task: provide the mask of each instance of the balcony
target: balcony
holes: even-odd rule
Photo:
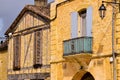
[[[91,54],[92,52],[92,37],[78,37],[80,38],[69,39],[71,40],[66,40],[63,42],[64,46],[64,52],[63,57],[66,59],[71,61],[72,60],[73,61],[78,60],[76,61],[81,63],[81,60],[88,61],[89,61],[92,56]]]

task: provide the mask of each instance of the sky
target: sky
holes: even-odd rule
[[[34,0],[0,0],[0,37],[3,37],[5,32],[10,26],[15,19],[23,8],[24,8],[25,5],[30,4],[34,4]]]

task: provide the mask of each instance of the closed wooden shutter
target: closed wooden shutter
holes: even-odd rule
[[[34,42],[35,40],[34,44],[35,48],[34,46],[34,68],[37,68],[42,66],[42,30],[38,31],[36,31],[34,37]]]
[[[78,12],[72,12],[71,15],[71,38],[75,38],[78,37]]]
[[[14,37],[13,43],[14,43],[13,47],[14,45],[14,60],[13,63],[14,61],[13,66],[14,71],[15,70],[19,70],[20,68],[20,59],[21,47],[21,40],[20,36],[15,36],[17,37]]]
[[[93,13],[92,15],[93,10],[92,6],[89,6],[87,9],[87,14],[86,18],[87,22],[86,20],[87,24],[86,23],[87,30],[87,36],[92,36],[92,21]]]

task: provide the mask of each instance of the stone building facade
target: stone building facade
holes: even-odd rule
[[[7,39],[6,41],[2,42],[4,41],[1,41],[0,46],[0,80],[7,80],[7,64],[8,58],[7,60],[8,51],[8,47],[7,43],[8,45]]]
[[[50,18],[50,6],[45,3],[47,3],[46,0],[35,0],[35,5],[26,5],[15,20],[6,32],[6,33],[4,34],[9,35],[8,54],[8,80],[50,80],[50,24],[49,26]]]
[[[115,76],[117,77],[117,80],[120,80],[120,56],[119,58],[120,50],[120,22],[120,12],[119,14],[117,10],[117,6],[115,10],[115,17],[114,32],[115,36],[114,37],[114,52],[117,54],[115,60],[115,65],[114,70],[113,67],[113,61],[111,60],[112,54],[112,9],[113,7],[109,4],[105,4],[107,10],[106,11],[106,15],[103,20],[100,18],[98,10],[102,3],[102,0],[55,0],[51,5],[51,10],[50,8],[51,16],[51,66],[51,80],[113,80],[113,70],[117,72]],[[113,1],[111,0],[104,0],[107,1]],[[119,0],[115,1],[119,2]]]
[[[107,4],[105,5],[107,10],[104,19],[101,19],[99,15],[99,11],[98,10],[102,3],[102,0],[54,0],[51,4],[51,6],[47,4],[47,0],[35,0],[35,5],[28,5],[24,7],[24,8],[10,27],[6,32],[5,34],[7,35],[12,34],[9,38],[8,51],[8,80],[113,80],[113,71],[116,70],[116,74],[117,80],[120,80],[120,56],[119,58],[120,50],[120,13],[118,13],[118,11],[117,6],[115,10],[114,23],[114,24],[112,22],[112,16],[113,12],[112,11],[113,7],[111,5]],[[115,60],[115,65],[113,69],[112,52],[112,38],[114,38],[114,46]],[[112,35],[112,26],[113,24],[114,26],[114,37]],[[113,1],[111,0],[104,0],[107,1]],[[119,2],[118,0],[116,1]]]

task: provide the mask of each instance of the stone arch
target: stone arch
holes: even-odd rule
[[[72,80],[95,80],[91,73],[86,71],[81,71],[77,72],[73,77]]]

